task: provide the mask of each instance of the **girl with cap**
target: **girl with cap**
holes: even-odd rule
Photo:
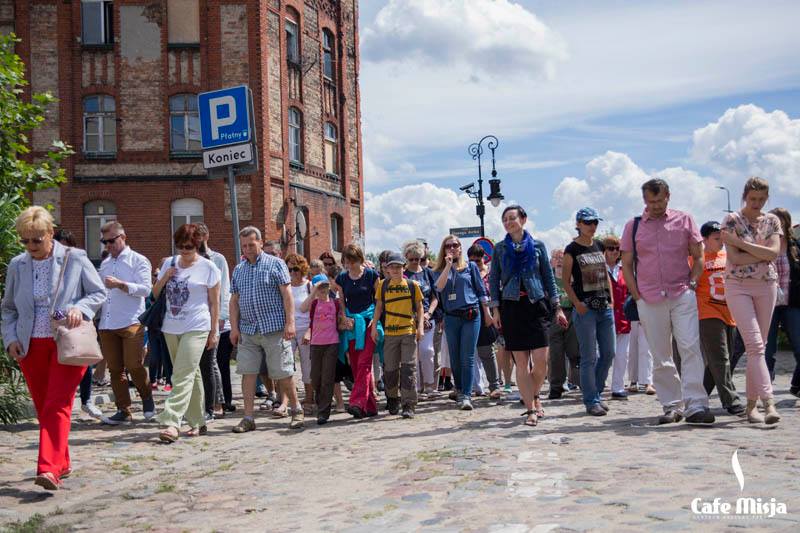
[[[528,216],[522,207],[515,205],[506,208],[502,214],[502,221],[507,233],[504,240],[495,246],[489,280],[490,293],[495,327],[503,332],[506,350],[512,352],[517,371],[517,383],[525,407],[526,425],[535,426],[544,414],[539,397],[540,390],[547,374],[548,352],[548,331],[553,309],[557,309],[556,319],[566,327],[566,319],[559,305],[559,297],[546,247],[542,241],[533,238],[524,228]]]
[[[579,210],[576,215],[576,228],[579,235],[565,248],[562,272],[563,286],[575,310],[574,321],[580,349],[580,377],[583,400],[587,413],[594,416],[605,416],[608,410],[600,395],[604,387],[615,354],[616,344],[613,305],[610,280],[604,255],[594,237],[601,219],[597,211],[589,206]]]

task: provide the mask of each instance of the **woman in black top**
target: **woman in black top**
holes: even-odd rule
[[[579,235],[565,248],[562,270],[563,286],[575,309],[573,321],[578,338],[580,353],[580,369],[581,389],[587,413],[596,416],[604,416],[609,409],[599,396],[603,389],[614,357],[616,344],[611,287],[603,252],[594,238],[600,219],[596,209],[586,207],[576,213],[576,222]],[[600,355],[598,359],[598,344]]]

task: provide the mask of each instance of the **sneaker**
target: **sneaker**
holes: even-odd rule
[[[407,406],[402,409],[402,415],[401,413],[402,418],[407,419],[413,419],[415,416],[414,409],[409,406]]]
[[[50,472],[44,472],[39,474],[35,477],[34,484],[42,487],[47,490],[53,491],[58,490],[61,486],[61,481],[55,475]]]
[[[228,404],[225,404],[223,407],[224,412],[235,412],[236,410],[236,406],[232,403]]]
[[[607,416],[607,411],[603,409],[600,404],[593,404],[586,407],[586,413],[595,416]]]
[[[562,398],[563,392],[563,390],[552,388],[551,388],[548,395],[548,399],[553,400]]]
[[[329,416],[325,415],[319,415],[316,420],[317,425],[325,425],[329,420]]]
[[[605,402],[601,400],[598,404],[604,411],[609,412],[609,407]]]
[[[237,433],[243,433],[253,431],[256,429],[256,426],[253,418],[249,417],[244,417],[232,430],[232,432]]]
[[[159,389],[158,383],[151,383],[151,390],[156,391]]]
[[[103,416],[102,411],[92,402],[88,402],[90,403],[82,404],[81,409],[85,413],[86,413],[93,418],[100,420]]]
[[[383,379],[379,379],[376,385],[376,387],[379,392],[383,392],[385,389],[385,385]]]
[[[473,406],[470,399],[469,398],[465,398],[461,403],[459,407],[461,409],[459,410],[471,411],[473,410]]]
[[[715,421],[715,417],[708,408],[703,408],[703,409],[692,414],[686,417],[686,423],[690,425],[712,425]]]
[[[291,421],[289,427],[291,429],[302,429],[304,426],[304,412],[302,408],[296,408],[291,410]]]
[[[206,423],[213,421],[215,418],[213,412],[208,412],[207,410],[204,414],[204,419]]]
[[[172,385],[170,384],[165,384],[163,390],[165,392],[171,392],[172,390]]]
[[[102,423],[109,425],[114,425],[114,426],[123,424],[126,425],[132,423],[132,418],[131,414],[121,410],[118,410],[115,414],[109,417],[103,416],[101,419]]]
[[[273,407],[273,403],[271,399],[266,399],[259,407],[260,410],[271,410]]]
[[[400,410],[400,398],[387,398],[386,408],[390,415],[397,415]]]
[[[737,416],[741,415],[745,413],[745,409],[744,405],[740,404],[735,404],[730,406],[726,407],[726,411],[730,414],[736,416]]]
[[[662,425],[667,424],[680,422],[683,418],[682,414],[674,410],[670,410],[665,413],[658,418],[658,425]]]
[[[267,396],[267,390],[265,385],[261,384],[262,385],[257,386],[255,394],[257,398],[263,398]]]
[[[624,391],[620,392],[612,392],[611,397],[612,399],[617,400],[628,400],[628,393]]]
[[[512,388],[511,385],[507,384],[505,386],[504,384],[503,390],[505,394],[509,394],[512,392]]]
[[[153,419],[156,415],[154,402],[152,398],[147,398],[149,399],[142,400],[143,408],[143,416],[145,421],[149,421]]]
[[[350,406],[348,406],[346,410],[348,414],[349,414],[354,417],[353,418],[357,419],[361,419],[365,417],[365,415],[363,411],[360,407],[353,405]]]

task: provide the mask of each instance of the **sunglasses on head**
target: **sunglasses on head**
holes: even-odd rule
[[[20,241],[23,245],[34,244],[38,245],[43,243],[44,242],[44,238],[21,238]]]
[[[301,269],[298,267],[291,267],[287,269],[290,270],[288,271],[293,273],[296,272],[301,272]]]
[[[176,248],[180,250],[192,250],[196,248],[195,244],[185,243],[183,244],[176,245]]]
[[[108,239],[105,239],[101,238],[100,241],[103,245],[106,245],[112,243],[122,235],[120,234],[117,235]]]

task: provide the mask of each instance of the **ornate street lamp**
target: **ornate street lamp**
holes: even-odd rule
[[[480,220],[481,237],[485,236],[484,215],[485,217],[485,205],[483,199],[483,185],[481,159],[483,152],[483,144],[486,140],[486,147],[491,151],[492,167],[491,176],[493,177],[489,181],[490,189],[490,193],[487,199],[496,208],[504,198],[500,190],[500,184],[501,180],[497,178],[497,172],[495,166],[495,152],[499,144],[498,139],[493,135],[486,135],[478,142],[471,144],[468,148],[468,153],[472,156],[473,160],[477,160],[478,168],[478,190],[474,192],[474,182],[459,188],[477,201],[476,212]]]

